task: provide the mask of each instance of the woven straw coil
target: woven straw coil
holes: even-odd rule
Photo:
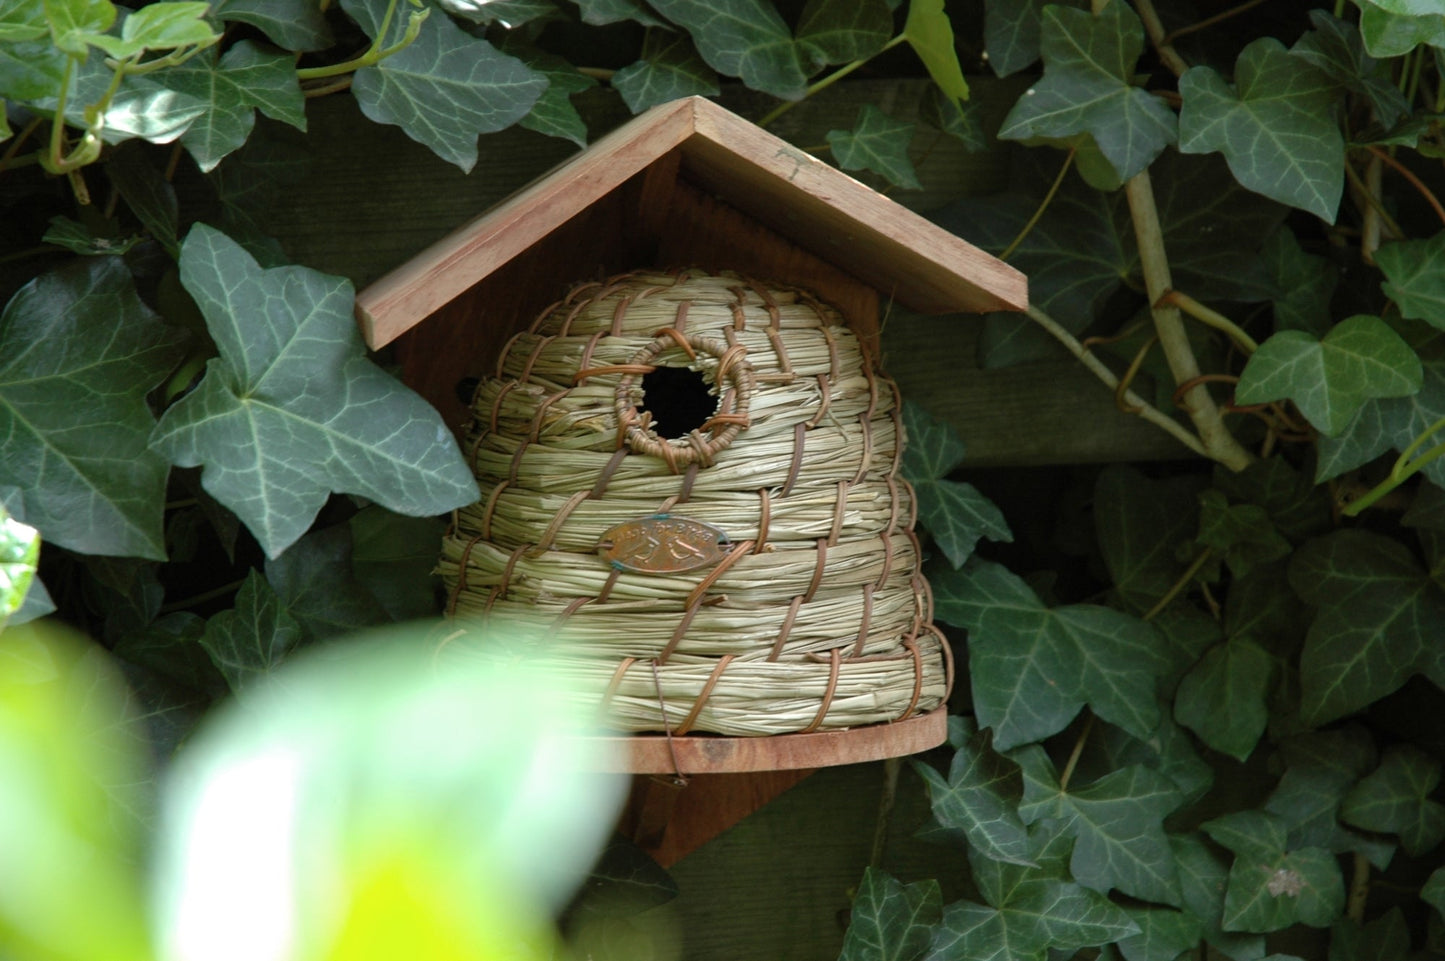
[[[483,497],[455,514],[439,563],[457,623],[505,625],[484,638],[495,654],[547,657],[559,673],[593,690],[610,726],[625,730],[761,735],[885,722],[931,710],[945,699],[953,677],[947,646],[931,625],[931,596],[919,572],[911,490],[898,473],[902,435],[895,387],[876,373],[836,311],[804,291],[690,271],[678,273],[641,272],[578,288],[509,342],[492,377],[477,389],[466,445]],[[601,556],[611,531],[659,515],[688,518],[724,534],[717,562],[691,571],[640,572]],[[668,413],[648,410],[644,377],[661,366],[697,371],[714,401],[707,419],[679,437],[659,435],[657,419]]]

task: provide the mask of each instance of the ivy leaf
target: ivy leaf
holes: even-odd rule
[[[309,0],[218,0],[212,4],[211,13],[223,21],[246,23],[259,29],[281,48],[296,51],[317,51],[326,49],[333,45],[334,39],[321,6]]]
[[[1397,690],[1411,675],[1419,673],[1445,688],[1445,595],[1418,566],[1406,547],[1397,541],[1362,530],[1348,529],[1308,542],[1296,551],[1289,568],[1290,583],[1302,599],[1318,607],[1301,656],[1302,716],[1311,725],[1323,724],[1351,713]]]
[[[826,137],[838,165],[847,170],[867,170],[880,174],[893,185],[914,189],[922,189],[908,154],[908,148],[912,138],[913,124],[890,117],[871,103],[861,108],[852,131],[831,130]]]
[[[1364,0],[1359,4],[1361,12],[1360,29],[1366,49],[1374,57],[1385,59],[1404,55],[1422,44],[1437,47],[1445,46],[1445,17],[1427,7],[1424,12],[1392,3],[1381,3],[1374,0]]]
[[[816,65],[839,64],[868,59],[881,51],[892,35],[893,23],[892,11],[886,0],[808,0],[799,17],[796,32],[797,43],[807,51]]]
[[[1372,921],[1362,924],[1348,918],[1341,919],[1332,927],[1328,957],[1328,961],[1403,961],[1411,955],[1411,937],[1401,909],[1398,905]]]
[[[1301,58],[1290,55],[1276,39],[1265,37],[1246,45],[1236,62],[1233,88],[1210,67],[1193,67],[1180,78],[1179,89],[1184,102],[1179,119],[1179,149],[1187,154],[1222,151],[1240,184],[1268,197],[1315,214],[1333,223],[1343,187],[1344,142],[1333,116],[1337,90],[1327,76]]]
[[[989,64],[997,76],[1005,77],[1024,69],[1040,58],[1042,11],[1047,0],[985,0],[984,44]]]
[[[197,57],[163,74],[169,88],[194,98],[205,106],[205,112],[195,120],[181,137],[181,142],[195,159],[201,171],[210,171],[228,154],[242,146],[254,127],[254,109],[304,131],[306,127],[304,100],[297,78],[292,55],[278,51],[268,51],[251,41],[240,41],[218,59],[209,56]]]
[[[1150,609],[1181,577],[1189,561],[1180,559],[1180,546],[1190,544],[1198,527],[1198,479],[1188,478],[1154,481],[1132,467],[1112,464],[1101,471],[1094,487],[1095,521],[1102,556],[1116,590],[1129,606],[1141,612]]]
[[[440,580],[433,573],[445,524],[437,518],[403,516],[371,504],[353,515],[349,522],[352,542],[351,565],[357,580],[381,605],[393,620],[403,621],[435,616],[438,610],[437,596]]]
[[[1316,468],[1316,480],[1331,478],[1368,462],[1392,448],[1403,452],[1422,433],[1445,415],[1445,362],[1431,360],[1424,363],[1422,385],[1414,395],[1368,401],[1338,437],[1322,436],[1319,440],[1319,458]],[[1445,462],[1435,460],[1426,464],[1421,471],[1436,484],[1445,484]]]
[[[1203,930],[1203,922],[1193,913],[1165,908],[1135,907],[1125,909],[1126,913],[1140,928],[1139,934],[1120,940],[1116,945],[1126,961],[1172,961],[1199,944]]]
[[[1163,818],[1178,807],[1183,799],[1175,785],[1166,777],[1141,765],[1130,765],[1078,789],[1063,790],[1055,776],[1052,763],[1039,745],[1028,745],[1012,754],[1022,767],[1030,786],[1018,814],[1030,825],[1045,817],[1057,820],[1056,830],[1075,839],[1070,865],[1071,876],[1082,886],[1105,894],[1112,889],[1143,900],[1180,906],[1183,898],[1169,845],[1162,827]]]
[[[1338,83],[1365,98],[1370,104],[1379,123],[1388,128],[1410,113],[1410,105],[1390,78],[1389,71],[1367,53],[1359,30],[1352,24],[1331,15],[1323,10],[1312,10],[1309,15],[1313,29],[1307,32],[1295,43],[1290,52],[1315,66]]]
[[[1174,714],[1176,720],[1192,730],[1210,747],[1243,761],[1250,755],[1267,725],[1269,717],[1267,698],[1274,685],[1277,672],[1276,662],[1267,652],[1251,641],[1232,638],[1210,649],[1181,681],[1175,697]]]
[[[30,0],[0,4],[0,99],[33,100],[56,96],[64,79],[67,56],[52,43],[44,5]]]
[[[1378,769],[1368,775],[1351,789],[1342,802],[1339,814],[1341,820],[1364,830],[1398,835],[1405,852],[1414,858],[1423,855],[1445,839],[1445,806],[1429,798],[1441,780],[1441,762],[1412,745],[1402,744],[1387,749]]]
[[[117,143],[136,137],[156,143],[168,143],[180,137],[205,110],[205,105],[194,97],[167,87],[156,79],[166,74],[153,75],[125,75],[104,113],[100,137],[107,143]],[[114,78],[113,72],[103,64],[104,58],[96,56],[88,59],[76,69],[73,86],[67,99],[65,116],[72,125],[83,128],[90,125],[86,115],[88,105],[103,100]],[[53,96],[34,102],[38,108],[54,112],[59,104]]]
[[[903,34],[943,94],[956,102],[968,99],[969,89],[958,60],[951,22],[945,11],[945,0],[909,0],[908,15],[904,25]]]
[[[203,224],[197,224],[184,243],[180,265],[182,282],[200,307],[219,350],[197,388],[166,412],[153,435],[152,446],[179,466],[206,466],[201,478],[205,489],[239,515],[271,558],[302,537],[331,491],[359,494],[406,515],[437,514],[475,500],[478,492],[452,437],[433,408],[368,361],[350,312],[354,294],[348,281],[296,266],[263,270],[233,240]]]
[[[1438,329],[1445,329],[1445,282],[1440,278],[1445,264],[1445,230],[1425,240],[1415,241],[1398,241],[1382,246],[1377,252],[1376,261],[1387,279],[1381,289],[1397,306],[1404,317],[1423,320]]]
[[[600,26],[621,22],[633,21],[648,27],[668,28],[668,24],[653,14],[646,5],[638,0],[579,0],[578,4],[583,22],[591,25]]]
[[[353,572],[351,531],[347,525],[336,525],[306,535],[279,556],[265,561],[265,576],[287,613],[299,624],[308,640],[319,640],[388,622],[389,617],[378,601],[367,592]]]
[[[1418,357],[1405,341],[1378,317],[1358,314],[1336,324],[1321,341],[1298,329],[1280,331],[1261,344],[1245,366],[1236,389],[1237,403],[1254,404],[1289,398],[1312,424],[1331,437],[1340,434],[1366,400],[1377,397],[1402,397],[1417,392],[1423,381],[1423,371]]]
[[[1332,503],[1328,493],[1311,480],[1307,473],[1297,470],[1282,457],[1262,459],[1239,473],[1222,468],[1214,471],[1213,485],[1233,500],[1255,504],[1263,508],[1274,526],[1295,543],[1333,529]]]
[[[1214,772],[1195,750],[1193,738],[1165,713],[1158,729],[1146,739],[1140,740],[1109,724],[1096,725],[1095,736],[1090,738],[1073,776],[1079,781],[1097,780],[1132,765],[1142,766],[1168,779],[1180,793],[1180,806],[1191,804],[1203,797],[1213,782]]]
[[[411,137],[466,172],[476,164],[478,135],[500,131],[524,118],[546,89],[546,78],[519,61],[496,50],[486,40],[469,35],[444,15],[427,16],[414,43],[373,65],[355,72],[352,89],[364,115],[375,122],[397,125]],[[375,40],[387,3],[382,0],[343,0],[343,7]],[[398,43],[406,20],[396,16],[385,42]]]
[[[1291,229],[1279,228],[1271,234],[1260,254],[1271,281],[1274,319],[1277,330],[1300,330],[1320,339],[1327,334],[1333,323],[1330,313],[1330,303],[1339,279],[1339,273],[1327,259],[1304,253]]]
[[[1241,811],[1204,823],[1203,829],[1213,840],[1236,853],[1230,872],[1222,925],[1227,930],[1261,933],[1279,930],[1299,923],[1321,928],[1332,924],[1342,913],[1345,899],[1343,879],[1333,854],[1317,847],[1286,851],[1286,830],[1281,820],[1262,811]]]
[[[1044,63],[1044,78],[1021,97],[1005,119],[998,135],[1000,139],[1067,138],[1084,133],[1089,133],[1121,182],[1147,167],[1178,136],[1175,114],[1157,98],[1131,84],[1134,65],[1145,44],[1142,25],[1127,4],[1111,3],[1096,14],[1055,5],[1044,7],[1041,46]]]
[[[83,256],[122,256],[142,240],[138,235],[121,238],[110,236],[98,236],[83,224],[63,216],[55,216],[50,219],[50,226],[42,237],[42,242],[59,246]]]
[[[1274,527],[1266,510],[1257,504],[1229,504],[1225,492],[1212,488],[1200,493],[1199,533],[1196,542],[1223,556],[1233,576],[1242,578],[1257,566],[1285,557],[1291,553],[1291,545]]]
[[[108,0],[47,0],[43,6],[45,17],[49,24],[54,45],[66,54],[83,60],[88,54],[88,42],[93,35],[105,34],[117,17],[117,8]]]
[[[963,443],[949,425],[935,418],[916,404],[905,401],[902,416],[907,440],[902,465],[903,474],[914,488],[920,520],[956,569],[971,555],[978,540],[983,537],[1002,542],[1012,542],[1012,534],[1000,510],[970,484],[948,480],[946,476],[962,463],[965,451]]]
[[[168,464],[145,447],[155,422],[144,395],[165,377],[180,357],[181,334],[164,326],[137,296],[128,270],[118,258],[85,258],[32,280],[11,299],[0,316],[0,487],[19,487],[25,522],[39,529],[47,541],[83,553],[164,559],[162,520]]]
[[[966,107],[950,99],[937,86],[929,86],[925,91],[919,107],[919,117],[920,121],[956,139],[970,152],[986,151],[988,144],[975,104]]]
[[[144,151],[122,147],[105,165],[106,175],[132,212],[151,236],[173,256],[179,256],[178,233],[179,211],[174,188],[155,167],[149,163]]]
[[[1333,853],[1356,852],[1363,854],[1377,867],[1383,870],[1393,856],[1394,844],[1368,838],[1341,825],[1338,818],[1339,807],[1346,792],[1377,761],[1374,743],[1368,732],[1358,726],[1349,726],[1339,729],[1298,735],[1283,741],[1282,750],[1286,765],[1285,772],[1262,808],[1281,819],[1288,831],[1286,843],[1289,848],[1320,847]]]
[[[1225,603],[1224,622],[1225,633],[1231,639],[1252,642],[1277,658],[1289,658],[1302,642],[1309,619],[1305,608],[1290,588],[1287,579],[1287,565],[1282,563],[1258,567],[1247,575],[1232,581]]]
[[[234,608],[214,615],[207,622],[199,641],[234,692],[241,692],[273,671],[302,640],[303,632],[299,623],[287,612],[277,596],[258,571],[252,569],[237,594]]]
[[[580,72],[563,58],[543,53],[535,48],[523,49],[521,45],[505,44],[502,49],[505,53],[515,56],[532,69],[542,74],[548,80],[548,86],[527,115],[519,121],[519,125],[535,132],[568,140],[580,147],[587,145],[587,127],[572,102],[571,96],[596,86],[596,81]]]
[[[904,885],[886,872],[868,866],[852,907],[850,920],[839,961],[915,961],[923,956],[929,945],[933,927],[941,917],[941,892],[937,881],[931,880]]]
[[[950,571],[935,579],[936,612],[943,621],[969,628],[970,669],[975,708],[980,725],[994,728],[996,745],[1003,751],[1062,731],[1086,703],[1104,719],[1144,740],[1160,722],[1156,698],[1157,678],[1168,666],[1157,631],[1147,623],[1118,611],[1090,604],[1048,609],[1021,578],[999,565],[974,559],[960,571]]]
[[[1051,947],[1073,954],[1078,948],[1104,944],[1138,933],[1138,928],[1125,912],[1101,895],[1069,880],[1066,865],[1070,840],[1058,835],[1045,838],[1034,859],[1042,866],[1031,868],[970,857],[974,879],[988,906],[962,900],[945,906],[941,922],[935,929],[929,961],[1044,961]]]
[[[761,0],[652,0],[651,6],[669,20],[687,30],[704,60],[720,73],[738,77],[749,87],[784,99],[795,100],[803,97],[807,79],[803,52],[774,6]]]
[[[1445,920],[1445,866],[1438,868],[1430,875],[1422,889],[1420,895],[1421,899],[1435,908],[1440,917]]]
[[[208,177],[220,203],[220,216],[215,224],[241,245],[264,266],[281,266],[288,262],[280,245],[267,234],[267,219],[283,192],[280,188],[300,183],[309,171],[311,155],[302,138],[293,137],[290,130],[272,125],[258,129],[239,150],[229,156]]]
[[[1023,796],[1023,781],[1017,764],[994,751],[988,731],[978,731],[970,720],[967,724],[961,731],[950,730],[950,740],[957,748],[946,779],[932,766],[915,760],[913,767],[926,783],[935,819],[943,828],[962,831],[972,846],[988,859],[1030,866],[1032,843],[1016,809]]]
[[[496,24],[505,30],[512,31],[525,24],[533,24],[539,26],[549,20],[561,18],[560,10],[549,0],[438,0],[438,4],[448,12],[480,25]]]
[[[207,46],[218,41],[221,35],[204,19],[209,9],[206,2],[183,2],[168,0],[149,5],[128,13],[122,25],[120,36],[108,35],[87,37],[88,42],[115,59],[126,59],[148,51],[162,50],[192,46]]]
[[[658,104],[693,95],[713,96],[718,93],[717,76],[697,52],[690,39],[684,35],[649,29],[643,46],[642,59],[618,71],[611,79],[611,86],[621,95],[629,110],[636,114]]]
[[[1237,961],[1256,961],[1265,955],[1265,939],[1259,935],[1225,931],[1222,925],[1229,868],[1200,834],[1194,833],[1187,835],[1172,835],[1170,841],[1178,870],[1185,905],[1190,915],[1202,921],[1204,938],[1214,947]]]

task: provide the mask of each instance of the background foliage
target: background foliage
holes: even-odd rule
[[[854,71],[932,78],[916,121],[973,149],[1008,153],[1009,186],[988,196],[959,193],[934,219],[1030,274],[1032,311],[985,318],[980,362],[998,368],[1072,352],[1114,391],[1120,407],[1173,434],[1194,459],[1059,472],[1057,499],[994,507],[985,478],[955,476],[967,453],[944,425],[910,408],[908,469],[930,539],[937,612],[965,657],[948,757],[914,766],[929,788],[941,858],[967,858],[971,885],[959,892],[873,866],[859,883],[845,959],[1113,957],[1169,961],[1186,952],[1382,961],[1445,950],[1445,811],[1440,792],[1445,694],[1445,209],[1437,198],[1445,149],[1445,8],[1432,0],[1249,3],[817,0],[772,4],[762,0],[228,0],[116,5],[107,0],[0,0],[0,298],[1,593],[11,625],[54,613],[102,642],[130,685],[155,758],[165,760],[214,700],[257,684],[297,650],[363,627],[435,613],[431,571],[441,514],[474,498],[475,488],[439,416],[365,353],[351,319],[352,283],[291,262],[267,230],[262,200],[290,165],[266,130],[307,127],[307,99],[349,95],[374,123],[393,125],[458,167],[470,170],[491,133],[516,125],[583,145],[588,130],[572,96],[598,90],[633,110],[736,83],[775,98],[753,118],[764,124]],[[917,186],[915,122],[872,103],[813,150],[891,190]],[[1030,76],[999,121],[975,108],[966,75]],[[666,881],[622,867],[646,906],[666,895]]]

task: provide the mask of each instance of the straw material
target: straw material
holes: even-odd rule
[[[642,272],[578,288],[506,345],[494,376],[478,387],[466,446],[483,498],[455,514],[438,562],[462,640],[481,639],[493,656],[544,658],[558,673],[582,686],[614,729],[754,735],[830,729],[897,720],[936,708],[953,681],[947,645],[931,626],[931,595],[920,573],[912,491],[898,473],[903,438],[895,386],[879,375],[835,310],[801,290],[758,284],[730,274]],[[644,378],[666,366],[697,372],[706,412],[674,434],[660,387],[651,409]],[[659,516],[716,539],[701,546],[654,533]],[[612,541],[637,536],[653,547],[635,557]]]

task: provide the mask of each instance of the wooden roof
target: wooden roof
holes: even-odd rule
[[[1021,273],[845,174],[706,99],[693,97],[656,106],[615,130],[557,168],[376,281],[357,296],[357,315],[368,343],[375,348],[390,342],[643,170],[677,151],[686,176],[698,186],[822,259],[836,265],[916,312],[931,314],[1024,309],[1027,305],[1027,282]]]

